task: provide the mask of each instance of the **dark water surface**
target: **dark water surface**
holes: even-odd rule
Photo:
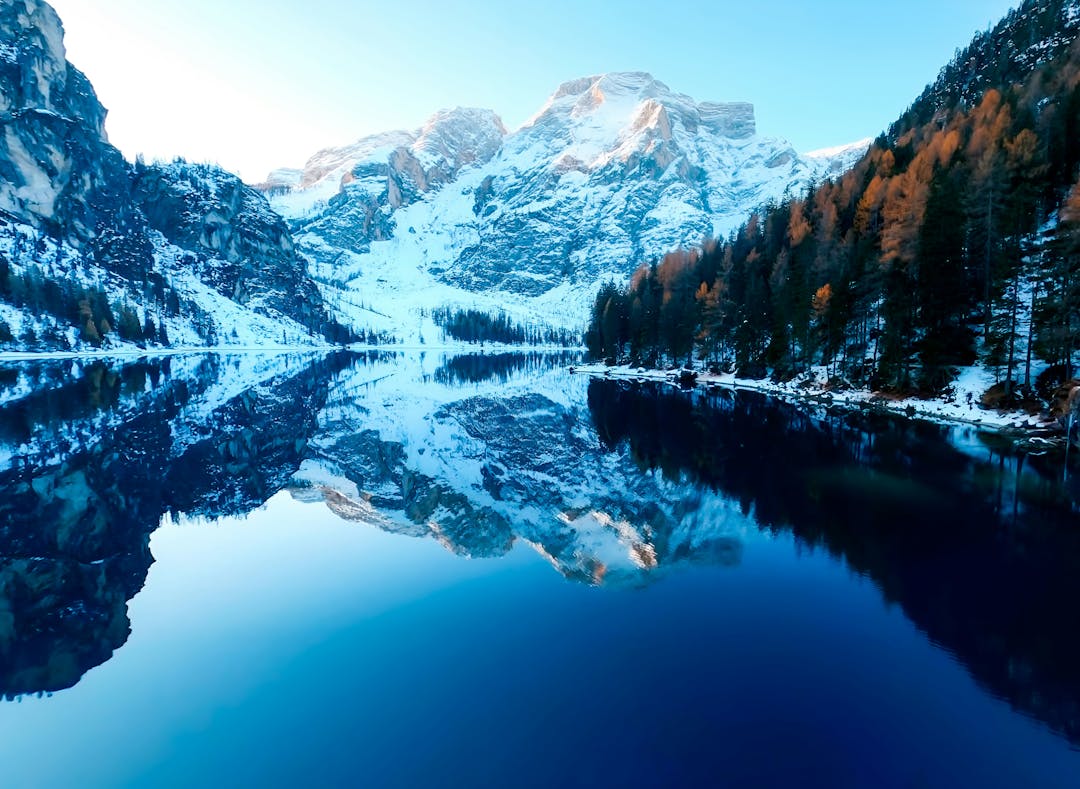
[[[1080,490],[1053,457],[1025,457],[979,431],[876,416],[809,411],[747,392],[706,393],[569,376],[573,355],[344,354],[193,356],[136,362],[42,362],[0,368],[0,785],[7,787],[190,786],[567,786],[1080,787]]]

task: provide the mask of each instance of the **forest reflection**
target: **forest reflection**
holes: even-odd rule
[[[744,548],[737,537],[708,523],[708,502],[723,501],[757,529],[791,536],[803,548],[825,551],[876,585],[929,639],[950,651],[986,690],[1080,745],[1080,536],[1076,490],[1062,483],[1058,460],[1025,456],[980,432],[870,414],[814,412],[748,392],[685,392],[663,385],[591,380],[584,403],[558,403],[532,387],[532,379],[576,360],[576,355],[504,354],[442,359],[427,382],[460,389],[436,414],[483,447],[485,506],[451,479],[430,478],[409,467],[405,447],[364,426],[365,406],[355,400],[405,363],[395,354],[337,354],[283,360],[219,357],[28,365],[0,379],[0,694],[5,697],[67,689],[126,642],[130,631],[126,604],[143,586],[150,566],[149,537],[165,517],[219,518],[248,513],[284,489],[295,489],[298,470],[313,460],[335,469],[369,496],[361,502],[339,496],[342,512],[361,503],[392,516],[400,533],[427,537],[433,512],[441,512],[440,537],[454,552],[472,556],[503,556],[518,538],[540,547],[565,577],[585,584],[605,583],[615,572],[588,552],[603,512],[632,528],[630,573],[651,574],[683,564],[736,566]],[[563,514],[564,520],[528,522],[512,513],[533,507]],[[410,378],[402,392],[378,390],[379,401],[407,396]],[[442,449],[450,468],[460,446]]]
[[[800,546],[824,550],[874,582],[886,600],[898,604],[917,627],[963,662],[981,685],[1019,709],[1080,744],[1080,543],[1077,501],[1061,482],[1061,471],[1053,460],[1027,457],[969,430],[866,414],[818,415],[752,392],[683,393],[666,386],[593,380],[587,397],[598,435],[612,451],[625,445],[641,469],[660,469],[671,479],[688,478],[736,499],[763,530],[792,533]]]

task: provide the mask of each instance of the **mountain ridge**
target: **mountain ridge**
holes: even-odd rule
[[[507,131],[494,111],[457,108],[438,112],[420,130],[387,132],[314,153],[302,170],[278,170],[262,185],[275,209],[288,218],[297,242],[337,319],[355,328],[400,331],[408,341],[425,340],[441,332],[425,315],[440,306],[510,313],[521,320],[579,329],[586,306],[603,280],[625,276],[672,245],[693,245],[731,231],[754,208],[778,200],[841,168],[834,156],[802,156],[784,140],[758,135],[752,103],[697,102],[644,72],[611,72],[562,82],[535,114],[514,131]],[[416,154],[417,143],[430,128],[455,131],[447,166],[430,170]],[[846,162],[853,154],[842,145],[838,156]],[[370,310],[375,303],[388,321]]]

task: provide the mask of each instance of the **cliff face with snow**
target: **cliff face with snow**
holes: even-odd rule
[[[437,113],[420,132],[391,132],[316,154],[302,171],[277,171],[267,184],[273,206],[291,220],[296,237],[326,295],[344,319],[360,325],[380,325],[380,318],[406,325],[422,308],[447,303],[506,310],[568,326],[577,325],[600,281],[626,278],[637,266],[672,249],[731,231],[753,210],[836,169],[858,146],[802,157],[784,141],[758,135],[752,104],[696,102],[643,73],[617,73],[565,82],[527,124],[509,135],[495,114],[477,109]]]
[[[307,275],[305,263],[298,258],[286,221],[272,211],[262,195],[242,183],[239,178],[213,166],[174,164],[149,167],[136,166],[133,194],[153,230],[159,232],[168,243],[187,251],[186,261],[198,278],[224,297],[265,316],[287,315],[315,332],[322,331],[327,320],[317,288]]]
[[[153,343],[168,338],[174,344],[317,342],[319,334],[335,330],[303,260],[297,255],[287,224],[271,210],[264,196],[217,167],[180,164],[132,167],[108,141],[104,126],[106,114],[86,77],[66,61],[61,22],[52,8],[40,0],[0,0],[0,350],[78,348],[86,343],[85,316],[72,321],[70,306],[90,290],[102,294],[97,303],[112,305],[114,315],[97,309],[94,331],[105,345],[115,345],[116,309],[122,305],[142,326],[166,329],[125,338]]]
[[[0,208],[8,215],[60,233],[78,243],[88,243],[100,235],[102,225],[133,223],[131,212],[126,210],[127,166],[119,152],[108,144],[104,129],[106,113],[85,76],[66,61],[61,23],[52,8],[39,0],[0,3],[0,98]]]

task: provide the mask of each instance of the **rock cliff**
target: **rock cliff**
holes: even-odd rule
[[[305,261],[296,254],[289,229],[260,194],[218,168],[180,164],[149,166],[129,164],[105,136],[106,113],[87,78],[66,60],[61,22],[52,8],[40,0],[3,0],[0,4],[0,280],[0,350],[42,350],[94,344],[115,345],[134,340],[199,345],[234,342],[247,345],[288,342],[317,343],[322,336],[345,337],[326,312]],[[112,332],[117,318],[100,308],[92,332],[84,326],[87,315],[72,320],[70,307],[92,291],[100,304],[127,310],[129,329],[137,320],[140,332],[127,331],[122,341]]]

